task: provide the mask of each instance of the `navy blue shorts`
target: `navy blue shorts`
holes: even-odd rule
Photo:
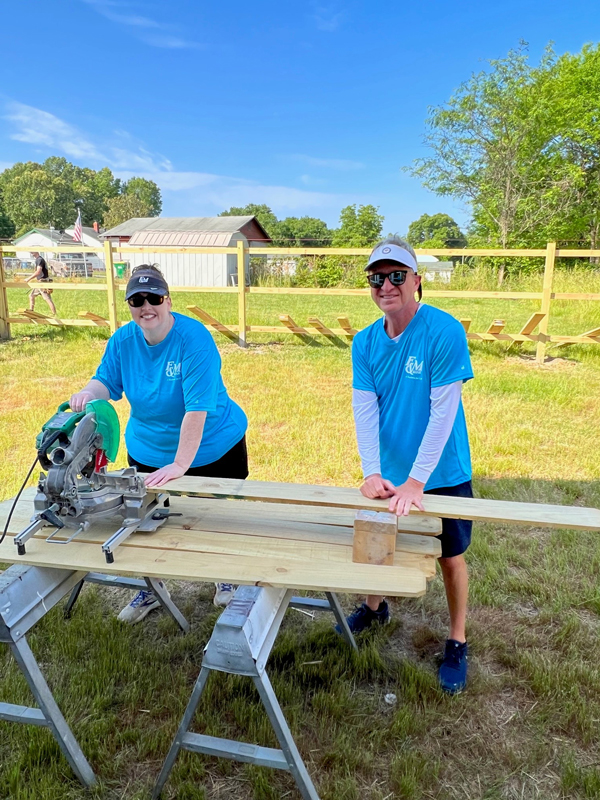
[[[457,556],[465,552],[471,543],[472,527],[472,520],[465,520],[442,518],[442,534],[437,537],[442,543],[442,558]],[[428,494],[473,498],[473,493],[471,480],[452,487],[442,487],[424,492]]]

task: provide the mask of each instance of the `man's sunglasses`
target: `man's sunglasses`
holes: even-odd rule
[[[401,286],[406,281],[407,271],[398,270],[390,273],[377,272],[367,275],[368,284],[373,288],[382,288],[387,278],[393,286]]]
[[[126,300],[131,307],[138,308],[143,306],[146,299],[150,305],[155,306],[161,305],[165,299],[165,295],[148,294],[136,293]]]

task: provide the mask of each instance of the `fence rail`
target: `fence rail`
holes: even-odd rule
[[[297,336],[305,341],[315,336],[322,336],[345,346],[357,332],[345,316],[338,316],[339,328],[330,328],[317,317],[310,317],[308,326],[299,325],[287,314],[279,315],[281,326],[247,324],[247,294],[357,296],[370,294],[368,289],[246,287],[246,263],[248,256],[262,255],[279,256],[308,256],[329,255],[368,256],[371,248],[247,248],[241,240],[233,247],[135,247],[105,242],[103,248],[79,247],[78,252],[103,254],[106,270],[105,283],[52,282],[52,288],[63,290],[105,291],[108,299],[108,319],[86,310],[78,312],[78,319],[61,319],[25,309],[10,312],[7,289],[47,287],[45,283],[6,280],[2,258],[3,253],[14,252],[15,246],[0,245],[0,339],[10,339],[10,325],[33,324],[58,326],[105,327],[114,332],[119,325],[117,310],[117,294],[126,287],[116,282],[113,265],[115,253],[156,253],[235,254],[237,258],[237,287],[170,286],[171,293],[216,292],[238,294],[238,325],[225,325],[196,305],[188,305],[188,310],[210,328],[242,346],[246,346],[248,333],[283,333]],[[543,249],[424,249],[415,251],[419,255],[469,256],[545,258],[542,292],[433,290],[426,292],[429,298],[516,300],[540,300],[540,310],[534,313],[518,333],[504,332],[504,320],[493,320],[486,332],[470,332],[471,320],[461,319],[468,339],[483,341],[536,342],[536,360],[543,363],[548,344],[600,344],[600,326],[577,335],[559,336],[548,334],[552,302],[558,300],[600,301],[600,293],[553,292],[554,269],[557,258],[581,258],[600,257],[600,250],[582,249],[559,249],[553,241]],[[53,252],[73,252],[73,247],[54,247]],[[37,252],[39,247],[26,248],[19,246],[19,251]]]

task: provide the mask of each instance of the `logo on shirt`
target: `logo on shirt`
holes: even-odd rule
[[[173,361],[168,361],[165,372],[167,378],[172,379],[176,379],[181,377],[181,363],[177,363]]]
[[[412,377],[421,377],[423,368],[423,361],[419,362],[417,360],[414,356],[409,356],[409,357],[405,365],[405,372]]]

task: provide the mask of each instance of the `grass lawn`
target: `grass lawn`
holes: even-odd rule
[[[469,625],[471,656],[469,691],[456,698],[443,697],[436,687],[437,662],[446,634],[447,616],[441,579],[434,580],[422,600],[393,600],[393,624],[363,638],[358,655],[351,654],[331,630],[331,618],[288,612],[270,662],[270,677],[322,800],[411,800],[600,798],[600,541],[597,534],[478,524],[468,556],[472,580]],[[60,706],[102,783],[91,795],[78,786],[48,731],[0,722],[0,798],[41,800],[91,797],[100,800],[141,800],[148,797],[199,671],[203,649],[216,618],[210,585],[171,583],[172,596],[192,622],[192,633],[183,637],[170,619],[156,612],[133,629],[119,626],[114,615],[131,594],[86,586],[72,620],[66,623],[57,607],[28,636]],[[476,493],[483,497],[600,506],[600,439],[597,422],[600,387],[600,348],[590,345],[550,350],[555,358],[540,367],[532,357],[533,347],[476,344],[470,348],[476,379],[465,386],[464,399],[470,433]],[[219,338],[226,385],[251,419],[248,440],[252,479],[357,485],[361,477],[352,424],[350,350],[322,342],[307,346],[290,337],[263,336],[244,351]],[[14,325],[13,340],[0,345],[0,500],[15,494],[34,457],[34,437],[56,406],[87,381],[103,354],[107,333],[96,329],[63,330]],[[182,753],[162,796],[179,800],[275,800],[299,797],[288,774]],[[217,674],[196,718],[195,730],[276,746],[254,689],[243,679]],[[288,313],[302,324],[313,313],[330,325],[343,312],[359,328],[378,315],[368,298],[252,295],[249,301],[249,324],[278,324],[278,313]],[[459,317],[472,318],[472,330],[486,330],[493,318],[504,318],[511,333],[539,307],[538,303],[452,300],[439,304]],[[550,333],[580,333],[599,324],[599,303],[554,303]],[[0,701],[30,704],[31,697],[6,647],[0,651]],[[195,302],[224,322],[235,323],[237,298],[232,295],[176,296],[176,310]],[[106,313],[102,292],[54,292],[59,313],[67,319],[82,309]],[[25,292],[10,290],[10,308],[24,307]],[[124,424],[128,407],[123,400],[116,406]],[[396,693],[397,705],[385,705],[385,694]]]

